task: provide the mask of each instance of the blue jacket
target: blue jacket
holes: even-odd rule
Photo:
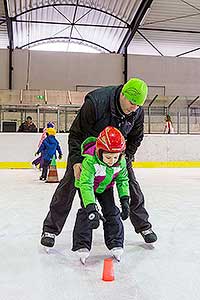
[[[51,135],[44,139],[44,140],[38,150],[37,153],[38,154],[42,152],[44,160],[46,160],[50,161],[53,157],[54,154],[56,159],[56,150],[58,151],[59,155],[62,155],[62,152],[59,143],[55,137],[56,136]]]

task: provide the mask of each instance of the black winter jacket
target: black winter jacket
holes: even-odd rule
[[[37,132],[37,128],[34,123],[31,123],[29,126],[27,122],[26,122],[27,121],[23,122],[20,126],[18,130],[18,132]]]
[[[126,155],[129,160],[133,160],[135,153],[143,138],[144,116],[144,112],[142,107],[140,107],[134,112],[128,115],[123,114],[120,108],[119,101],[122,85],[120,86],[115,86],[105,87],[92,91],[85,96],[85,101],[72,124],[70,131],[68,143],[69,143],[69,159],[72,164],[82,162],[83,158],[81,156],[81,143],[89,136],[97,137],[102,130],[107,126],[113,126],[119,129],[126,139]]]

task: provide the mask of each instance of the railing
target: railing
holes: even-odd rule
[[[0,122],[1,126],[0,131],[3,131],[2,123],[4,120],[9,121],[13,121],[17,122],[18,127],[26,118],[29,114],[33,119],[33,121],[37,127],[38,132],[41,132],[44,127],[45,127],[47,122],[52,121],[56,124],[57,132],[68,132],[69,128],[79,109],[81,105],[59,105],[55,106],[43,105],[0,105]]]
[[[16,121],[18,126],[25,120],[28,115],[31,115],[39,131],[41,131],[49,121],[54,121],[58,132],[68,132],[70,126],[83,102],[85,96],[87,92],[69,91],[43,90],[0,90],[0,131],[3,131],[2,125],[2,121]],[[163,133],[165,122],[165,118],[166,114],[170,114],[176,134],[185,133],[200,134],[200,97],[198,96],[188,97],[178,96],[171,97],[154,95],[154,97],[148,98],[144,105],[145,117],[145,133]]]
[[[156,95],[151,99],[147,99],[144,106],[145,114],[145,133],[163,133],[164,129],[165,121],[166,114],[170,114],[175,132],[175,133],[180,134],[200,134],[200,102],[199,96],[183,97],[185,96],[160,96]]]

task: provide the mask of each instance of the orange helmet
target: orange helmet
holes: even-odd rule
[[[100,149],[107,152],[118,153],[124,151],[126,147],[126,143],[124,137],[119,130],[114,127],[109,126],[105,128],[99,135],[96,142],[96,147],[97,153]]]

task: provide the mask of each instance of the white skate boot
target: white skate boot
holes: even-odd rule
[[[123,248],[121,247],[116,247],[110,250],[113,257],[119,262],[120,262],[122,254],[123,254]]]
[[[41,239],[41,243],[44,247],[45,252],[48,253],[49,253],[51,248],[54,246],[55,242],[55,234],[50,233],[46,232],[45,231],[42,235]]]
[[[82,248],[76,251],[79,257],[82,264],[85,265],[86,261],[86,260],[89,256],[90,252],[87,248]]]

